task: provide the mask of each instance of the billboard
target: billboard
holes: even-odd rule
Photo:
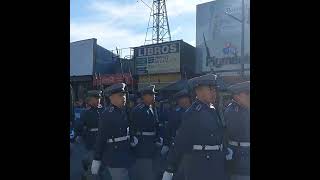
[[[89,40],[84,40],[70,43],[70,76],[78,76],[91,75],[93,74],[94,52],[94,47],[96,43],[96,39],[87,39]]]
[[[241,36],[242,30],[241,26],[242,14],[242,0],[218,0],[197,5],[196,20],[196,60],[197,58],[196,72],[201,73],[208,72],[212,70],[222,75],[236,75],[240,73],[242,63],[246,65],[243,67],[249,71],[250,67],[250,19],[249,15],[250,7],[250,0],[245,0],[244,38],[244,57],[241,57]],[[246,74],[250,72],[245,72]]]
[[[157,44],[148,45],[134,48],[134,52],[135,66],[136,74],[140,75],[147,74],[154,74],[169,73],[180,72],[180,42],[178,41],[172,41],[174,42],[169,42]]]

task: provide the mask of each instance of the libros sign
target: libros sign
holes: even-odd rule
[[[148,74],[169,73],[179,72],[180,70],[180,42],[176,41],[172,42],[169,42],[138,47],[134,48],[135,61],[135,65],[136,73],[140,75],[150,73]]]

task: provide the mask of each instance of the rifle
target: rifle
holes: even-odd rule
[[[103,100],[103,104],[105,108],[106,106],[106,101],[105,99],[103,86],[101,74],[99,72],[97,76],[97,73],[95,73],[96,87],[96,88],[102,92],[102,95],[101,93]]]
[[[107,106],[106,101],[104,94],[104,92],[102,80],[101,74],[99,72],[98,76],[99,74],[99,78],[100,90],[102,92],[103,104],[105,108]]]
[[[209,49],[206,43],[206,41],[204,33],[203,34],[204,44],[206,48],[206,55],[207,53],[206,58],[206,66],[208,66],[210,62],[211,64],[212,62],[211,72],[215,74],[213,67],[216,63],[215,62],[215,56],[211,57]]]

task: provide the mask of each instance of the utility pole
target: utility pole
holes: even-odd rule
[[[245,15],[245,4],[244,0],[241,0],[241,17],[242,15],[241,19],[238,18],[234,16],[227,12],[225,12],[225,14],[236,20],[241,23],[241,53],[240,57],[241,69],[241,76],[244,77],[244,61],[243,63],[244,57],[244,49],[245,45],[244,41],[245,33],[245,22],[246,24]]]
[[[145,40],[145,45],[150,44],[155,44],[164,42],[169,41],[171,41],[171,35],[169,26],[168,15],[167,17],[166,1],[164,0],[153,0],[152,8],[145,3],[144,1],[140,0],[142,2],[151,10]],[[149,29],[151,29],[151,38],[149,33],[149,38],[148,35]],[[150,19],[152,19],[152,24],[150,23]]]

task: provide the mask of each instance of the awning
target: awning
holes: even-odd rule
[[[79,82],[88,81],[92,81],[92,76],[90,75],[86,75],[84,76],[70,76],[70,81],[73,82]]]
[[[189,81],[185,80],[178,80],[180,81],[176,81],[176,82],[169,85],[160,89],[160,92],[169,91],[179,91],[183,89],[188,88],[188,84],[187,82]]]

